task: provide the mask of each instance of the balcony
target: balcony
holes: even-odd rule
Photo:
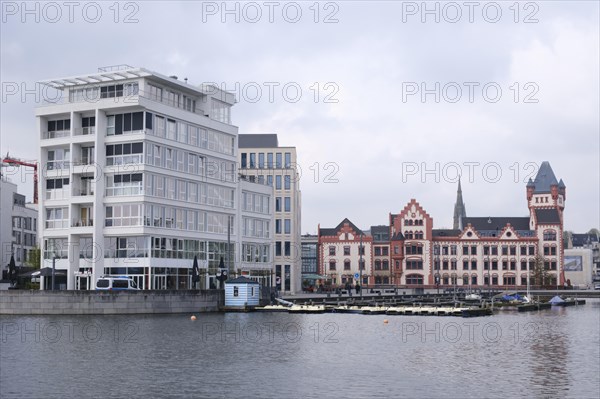
[[[74,131],[73,135],[76,136],[94,135],[96,133],[95,126],[89,126],[91,127],[87,127],[75,128]]]
[[[50,139],[68,137],[70,136],[70,130],[62,130],[58,131],[46,131],[42,132],[42,139]]]
[[[73,219],[72,222],[71,227],[93,227],[93,219]]]

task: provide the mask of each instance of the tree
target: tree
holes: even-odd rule
[[[542,287],[548,285],[552,284],[554,278],[545,267],[545,259],[542,254],[537,254],[534,259],[534,264],[533,269],[530,270],[530,281],[531,285]]]
[[[36,246],[29,251],[28,258],[26,262],[26,264],[34,268],[35,269],[40,269],[40,266],[41,252],[40,248]]]
[[[571,240],[574,232],[566,230],[564,231],[563,232],[563,247],[566,248],[570,248],[571,246]]]
[[[588,234],[595,235],[600,241],[600,230],[596,228],[593,228],[588,231]]]

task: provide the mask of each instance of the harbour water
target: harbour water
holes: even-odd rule
[[[238,313],[198,314],[194,322],[189,315],[106,316],[1,316],[0,398],[131,397],[259,398],[507,398],[600,398],[600,299],[590,299],[586,305],[527,313],[507,312],[480,318],[338,314]]]

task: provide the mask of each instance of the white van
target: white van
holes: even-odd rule
[[[134,280],[127,276],[103,276],[97,280],[96,285],[96,290],[139,290]]]

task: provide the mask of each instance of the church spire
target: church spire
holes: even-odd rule
[[[463,226],[462,225],[462,218],[466,218],[466,210],[465,205],[463,201],[461,185],[460,176],[459,177],[456,202],[454,208],[453,229],[462,230]]]

